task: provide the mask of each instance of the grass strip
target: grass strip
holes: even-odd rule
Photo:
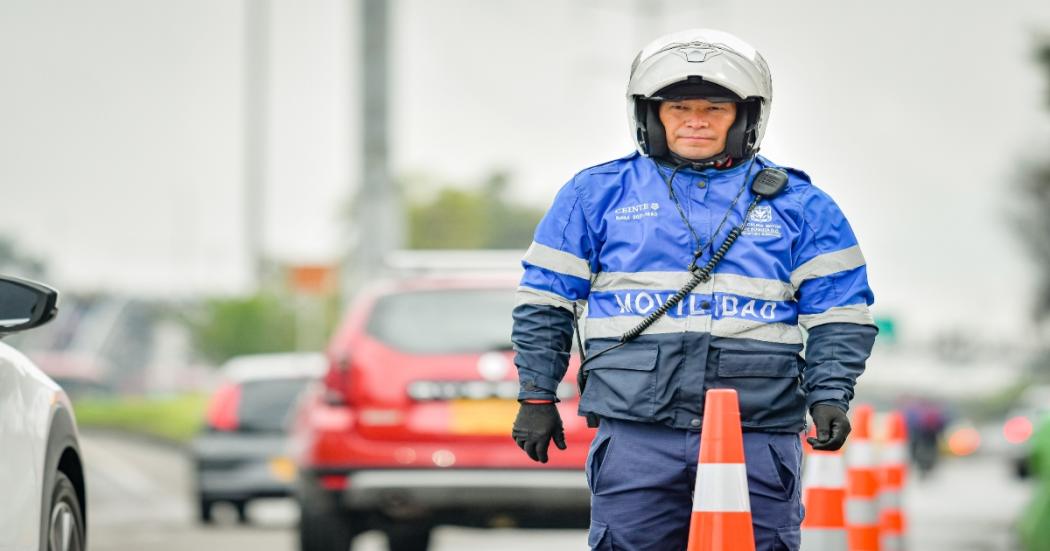
[[[203,420],[208,397],[203,394],[186,394],[159,398],[124,397],[118,398],[85,398],[74,402],[74,408],[79,426],[83,428],[101,428],[117,430],[161,438],[179,443],[187,443],[199,429]]]

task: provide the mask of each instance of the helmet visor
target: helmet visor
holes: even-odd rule
[[[733,92],[726,88],[717,84],[700,80],[690,77],[689,81],[678,82],[661,89],[648,99],[655,101],[668,101],[690,99],[703,99],[715,103],[738,102],[743,100]]]

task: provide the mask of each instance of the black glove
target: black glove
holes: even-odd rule
[[[559,449],[566,450],[566,445],[562,421],[554,403],[542,403],[538,404],[522,402],[519,411],[513,425],[512,436],[515,441],[526,453],[531,459],[545,464],[548,460],[547,452],[552,438]]]
[[[851,426],[846,412],[836,406],[825,404],[818,404],[813,406],[811,413],[816,429],[816,438],[808,437],[807,442],[816,450],[836,451],[842,447],[851,430]]]

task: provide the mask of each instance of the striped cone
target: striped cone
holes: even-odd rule
[[[879,530],[879,473],[871,438],[871,422],[874,410],[869,406],[862,405],[855,409],[849,445],[845,452],[847,468],[846,519],[849,551],[880,551]]]
[[[733,389],[711,389],[706,393],[705,409],[691,522],[688,541],[688,551],[754,551],[755,547],[737,394]]]
[[[880,479],[880,513],[881,547],[883,551],[903,551],[904,547],[905,521],[902,496],[907,473],[906,467],[907,453],[906,449],[907,433],[905,420],[901,412],[893,412],[887,418],[887,426],[886,441],[881,454]]]
[[[846,470],[842,451],[813,450],[807,441],[803,443],[806,454],[806,463],[803,478],[803,500],[805,508],[805,516],[801,526],[801,551],[847,551],[847,536],[845,518]],[[811,427],[810,436],[816,436],[815,427]]]

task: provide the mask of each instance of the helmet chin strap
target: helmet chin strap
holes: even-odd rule
[[[700,170],[713,167],[724,167],[731,159],[730,155],[724,150],[716,155],[702,159],[692,159],[684,157],[668,149],[668,160],[676,166],[688,166],[695,170]]]

